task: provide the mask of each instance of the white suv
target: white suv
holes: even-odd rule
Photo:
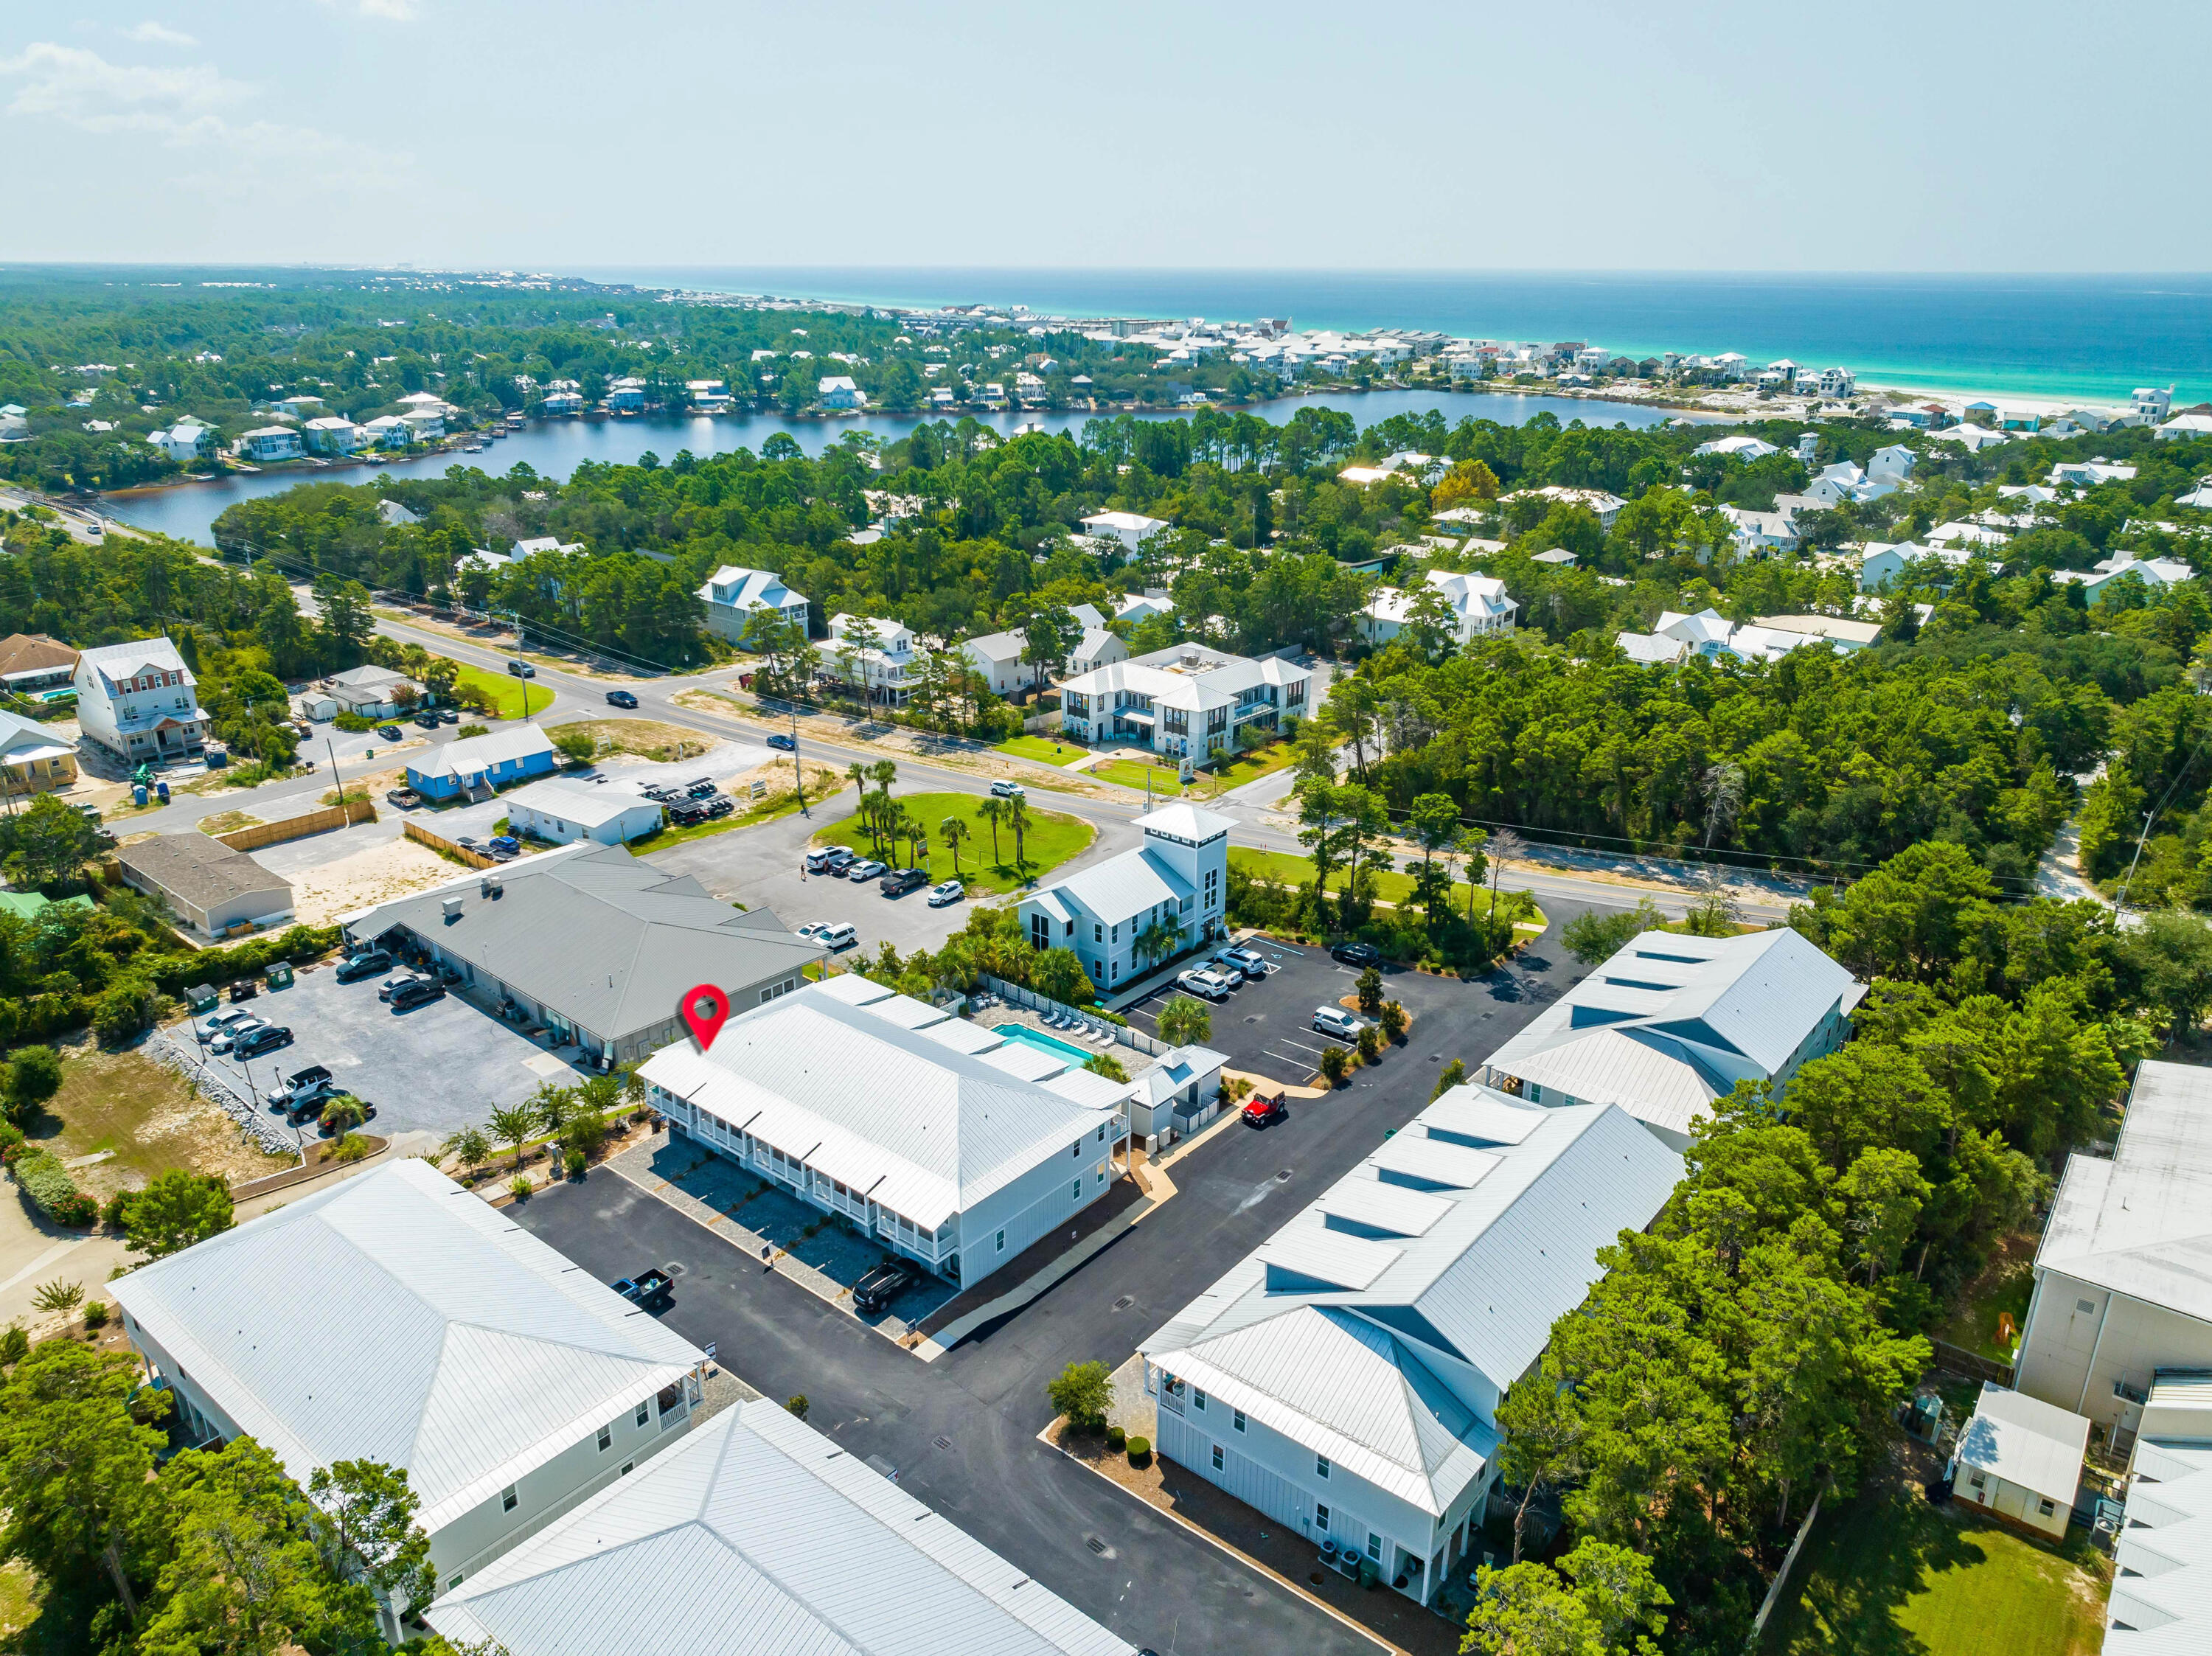
[[[1352,1013],[1339,1006],[1323,1005],[1315,1010],[1312,1027],[1322,1034],[1354,1040],[1366,1025]]]
[[[1225,998],[1234,986],[1224,975],[1209,969],[1197,968],[1181,972],[1176,980],[1178,986],[1193,994],[1217,1001]]]

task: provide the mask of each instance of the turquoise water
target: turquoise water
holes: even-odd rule
[[[1760,363],[1784,356],[1822,366],[1844,364],[1868,382],[2124,402],[2134,385],[2175,384],[2177,404],[2212,396],[2212,275],[1926,276],[1729,273],[1233,271],[781,268],[658,268],[575,271],[605,280],[892,305],[1024,304],[1042,313],[1235,318],[1288,315],[1297,328],[1409,327],[1480,337],[1583,341],[1631,354],[1739,351]]]
[[[1096,1052],[1059,1040],[1020,1024],[1008,1023],[994,1026],[994,1032],[1013,1040],[1036,1047],[1080,1066],[1087,1064]]]

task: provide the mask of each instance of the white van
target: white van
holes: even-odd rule
[[[818,926],[815,934],[817,940],[832,952],[839,952],[856,945],[858,940],[856,926],[848,923],[836,923]]]

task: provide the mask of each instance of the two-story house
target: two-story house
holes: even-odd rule
[[[903,707],[919,676],[913,634],[901,623],[889,619],[840,613],[830,618],[828,642],[817,647],[817,655],[826,670],[840,682],[865,691],[869,700]]]
[[[805,596],[787,587],[778,575],[768,571],[728,565],[719,567],[696,594],[702,604],[706,629],[736,644],[744,645],[757,616],[770,614],[804,630],[808,624],[809,604]]]
[[[196,678],[168,639],[158,638],[87,649],[79,655],[74,675],[80,731],[85,737],[130,763],[173,762],[202,756],[210,723],[197,705]]]
[[[1424,586],[1441,598],[1448,612],[1447,628],[1453,642],[1463,644],[1477,637],[1500,635],[1512,632],[1519,604],[1509,596],[1504,581],[1478,573],[1431,570],[1424,576]],[[1381,588],[1362,612],[1362,633],[1374,644],[1386,643],[1404,630],[1425,594],[1418,587],[1410,592],[1394,588]]]
[[[1066,679],[1061,685],[1063,731],[1074,739],[1088,743],[1134,742],[1157,754],[1200,763],[1224,752],[1234,752],[1247,731],[1273,732],[1283,720],[1307,716],[1310,671],[1275,656],[1255,661],[1188,642],[1115,663]]]
[[[1061,946],[1074,950],[1099,990],[1109,992],[1192,945],[1214,937],[1223,929],[1230,818],[1178,800],[1137,819],[1143,844],[1023,896],[1017,912],[1024,933],[1039,951]]]

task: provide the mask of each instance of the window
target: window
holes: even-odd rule
[[[1975,1469],[1971,1471],[1969,1481],[1971,1487],[1978,1489],[1985,1487],[1985,1474],[1981,1469]]]
[[[1382,1538],[1378,1532],[1370,1532],[1367,1538],[1366,1551],[1370,1559],[1379,1561],[1382,1556],[1381,1548]]]
[[[1212,1470],[1218,1471],[1224,1470],[1224,1452],[1220,1445],[1216,1444],[1212,1447],[1211,1462]]]
[[[1080,1201],[1082,1187],[1079,1178],[1072,1182],[1071,1192],[1071,1200]]]
[[[447,1579],[447,1585],[448,1588],[458,1586],[461,1583],[463,1577],[461,1574],[457,1572]]]
[[[2054,1515],[2055,1508],[2054,1501],[2050,1498],[2041,1499],[2039,1504],[2039,1512],[2041,1516],[2049,1517]]]
[[[1317,1530],[1323,1533],[1328,1533],[1330,1524],[1330,1514],[1328,1506],[1317,1502],[1315,1508],[1315,1524]]]
[[[1079,1140],[1071,1146],[1071,1157],[1079,1157],[1082,1147]]]
[[[1316,1472],[1317,1477],[1325,1480],[1330,1477],[1330,1463],[1327,1457],[1317,1455],[1316,1459]]]
[[[1094,942],[1103,941],[1103,924],[1094,921]]]
[[[604,1452],[611,1447],[611,1424],[600,1428],[597,1438],[597,1447],[599,1452]]]
[[[1232,1429],[1237,1432],[1242,1433],[1246,1430],[1246,1417],[1244,1412],[1240,1409],[1232,1410]]]
[[[1103,1143],[1106,1137],[1106,1127],[1103,1125],[1097,1130],[1097,1142]]]
[[[641,1403],[635,1412],[635,1424],[640,1427],[645,1426],[648,1422],[650,1401]]]
[[[624,1461],[620,1469],[620,1475],[626,1476],[634,1469],[635,1461]]]
[[[1096,1180],[1097,1184],[1103,1186],[1106,1182],[1106,1173],[1104,1168],[1102,1166],[1096,1169]]]
[[[1006,1241],[1006,1232],[1001,1229],[995,1233],[995,1240],[994,1252],[1004,1253]]]
[[[502,1511],[510,1512],[515,1509],[519,1498],[516,1486],[510,1484],[504,1489],[501,1495]]]
[[[1206,1394],[1201,1388],[1193,1387],[1190,1393],[1193,1405],[1197,1410],[1204,1412],[1207,1404]]]

